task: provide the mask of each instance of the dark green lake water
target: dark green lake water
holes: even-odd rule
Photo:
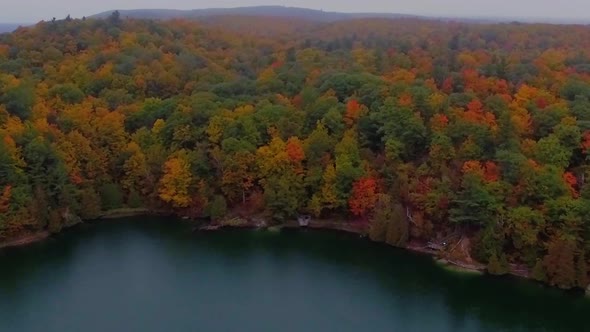
[[[55,331],[168,331],[372,331],[437,331],[590,331],[590,301],[577,294],[568,294],[521,280],[462,275],[447,271],[435,265],[430,258],[375,244],[348,234],[311,231],[286,231],[279,233],[263,231],[226,231],[215,233],[192,233],[189,227],[175,221],[152,218],[134,218],[117,221],[83,225],[39,244],[0,251],[0,332]]]

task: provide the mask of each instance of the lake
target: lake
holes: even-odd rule
[[[208,233],[192,233],[191,227],[174,219],[141,217],[81,225],[43,242],[25,247],[0,250],[0,332],[59,331],[362,331],[437,331],[590,331],[590,301],[582,296],[544,287],[525,280],[466,275],[448,271],[436,265],[431,258],[373,243],[349,234],[309,230],[276,232],[247,230],[232,230]]]

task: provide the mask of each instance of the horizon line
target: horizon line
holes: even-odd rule
[[[378,15],[404,15],[420,19],[440,19],[451,20],[455,19],[464,20],[488,20],[492,23],[503,23],[516,22],[532,24],[536,23],[540,24],[544,23],[549,24],[559,24],[590,25],[590,17],[586,18],[581,17],[545,16],[487,16],[483,14],[465,15],[456,15],[458,16],[440,14],[426,13],[390,12],[386,11],[382,12],[372,11],[343,11],[319,9],[312,8],[281,5],[259,5],[257,6],[208,7],[184,9],[176,8],[149,7],[139,8],[115,8],[81,16],[70,16],[75,19],[89,18],[98,15],[116,11],[139,11],[143,10],[150,11],[172,11],[185,12],[209,10],[225,10],[255,8],[278,8],[306,10],[321,12],[328,14],[363,15],[376,15],[372,18],[379,18]],[[39,20],[7,21],[0,21],[0,24],[11,25],[33,25],[43,21],[50,21],[53,17]],[[65,14],[63,18],[56,18],[62,20],[69,14]],[[247,15],[251,17],[257,15]],[[215,13],[210,16],[216,16]]]

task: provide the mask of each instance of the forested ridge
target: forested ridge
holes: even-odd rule
[[[536,279],[564,288],[587,287],[590,252],[590,192],[588,155],[590,147],[590,27],[569,25],[477,24],[449,23],[411,19],[372,19],[325,23],[250,17],[220,17],[199,23],[187,20],[157,21],[122,19],[116,13],[107,19],[53,20],[0,36],[0,240],[47,230],[55,233],[78,218],[93,219],[108,210],[127,206],[173,211],[179,215],[217,220],[231,213],[247,216],[263,215],[277,224],[303,214],[366,225],[370,238],[399,246],[415,241],[423,243],[455,234],[470,240],[470,255],[497,274],[506,273],[511,265],[527,267]]]

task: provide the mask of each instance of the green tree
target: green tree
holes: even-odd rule
[[[546,282],[547,278],[547,276],[545,272],[543,264],[543,260],[539,259],[538,259],[535,264],[532,270],[531,274],[532,278],[538,281],[542,282]]]
[[[226,216],[227,214],[227,210],[228,210],[226,201],[224,197],[220,195],[216,195],[212,201],[210,203],[208,207],[209,214],[211,219],[215,221],[220,219]]]
[[[139,192],[135,190],[131,190],[128,195],[127,201],[127,205],[131,208],[139,208],[143,206],[144,206],[143,198],[142,197]]]
[[[264,197],[266,205],[274,220],[281,222],[296,216],[297,213],[304,204],[303,195],[304,197],[304,189],[301,177],[294,174],[292,175],[285,174],[281,175],[274,175],[267,178],[263,181],[264,193]]]
[[[386,236],[386,243],[393,246],[400,247],[404,247],[409,239],[409,226],[405,211],[405,210],[401,204],[395,204],[392,209],[391,214],[391,220],[388,224]]]
[[[17,86],[9,89],[5,92],[3,96],[0,96],[0,101],[6,106],[6,110],[12,115],[16,116],[23,120],[28,119],[31,113],[31,110],[35,102],[35,96],[33,87],[29,84],[25,83],[22,83]]]
[[[450,220],[455,223],[468,225],[483,226],[494,222],[498,213],[501,208],[501,204],[489,188],[477,174],[469,173],[464,175],[461,186],[461,189],[452,203],[452,207],[450,210]]]
[[[590,282],[588,276],[588,271],[587,266],[586,257],[583,251],[576,257],[576,286],[583,289],[586,289]]]
[[[408,108],[396,106],[394,102],[389,100],[384,107],[374,114],[375,119],[379,122],[380,126],[379,132],[383,135],[383,141],[385,142],[392,139],[401,142],[403,147],[402,154],[405,160],[412,160],[425,150],[426,130],[423,120],[419,115]]]
[[[495,275],[504,275],[508,273],[509,271],[509,267],[506,256],[503,252],[500,256],[500,258],[495,254],[492,255],[488,263],[487,269],[490,274]]]
[[[544,267],[547,275],[547,279],[550,284],[565,289],[570,289],[576,285],[576,272],[574,259],[575,253],[575,245],[571,240],[562,238],[555,238],[549,243],[548,252],[543,261]]]
[[[61,84],[53,86],[49,91],[49,95],[52,97],[58,97],[64,102],[68,104],[76,104],[82,102],[85,96],[83,92],[79,88],[77,85],[70,83],[66,84]]]
[[[102,209],[106,211],[123,207],[124,199],[123,191],[119,185],[114,183],[105,183],[100,188],[100,194],[102,205]]]
[[[402,205],[394,201],[390,195],[386,194],[379,194],[373,215],[370,219],[369,237],[374,241],[379,242],[385,242],[393,246],[401,247],[405,246],[409,238],[409,226],[405,211]]]
[[[544,231],[546,225],[544,216],[541,212],[525,206],[510,209],[508,213],[507,223],[506,227],[512,240],[512,243],[522,256],[523,260],[531,266],[537,261],[539,249],[543,249],[539,245],[540,241],[539,234]]]
[[[537,144],[535,150],[535,156],[536,160],[544,164],[548,165],[552,165],[563,169],[567,167],[572,156],[572,151],[564,147],[561,143],[559,139],[556,135],[551,135],[541,139]]]
[[[99,217],[101,213],[102,202],[101,197],[93,188],[89,187],[82,190],[79,192],[80,198],[79,211],[78,213],[81,218],[87,220],[91,220],[95,219]]]

